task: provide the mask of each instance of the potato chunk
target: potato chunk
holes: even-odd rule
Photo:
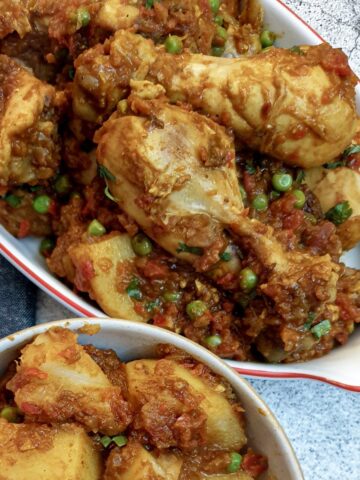
[[[161,430],[161,420],[166,418],[165,409],[169,410],[173,416],[177,417],[168,425],[177,443],[171,445],[183,447],[184,441],[181,436],[181,424],[185,422],[185,416],[190,415],[188,419],[191,428],[200,419],[201,414],[205,414],[205,426],[204,438],[195,438],[197,445],[194,441],[190,448],[204,444],[211,448],[226,450],[238,450],[245,445],[246,441],[245,433],[239,417],[224,394],[208,384],[185,368],[170,360],[137,360],[126,364],[126,370],[130,403],[141,407],[140,416],[148,433],[152,434],[153,441],[158,442],[157,433],[151,423],[151,417],[156,411],[156,401],[161,407],[162,416],[156,416],[157,427]],[[197,401],[199,412],[196,418],[189,414],[189,405],[184,399],[186,395],[191,395]],[[184,402],[180,410],[177,402]],[[189,426],[186,431],[190,436]]]
[[[134,303],[125,291],[126,287],[132,278],[134,269],[133,262],[135,254],[132,248],[129,235],[125,234],[111,234],[98,242],[91,244],[81,243],[74,246],[70,247],[69,252],[70,257],[75,266],[77,271],[81,271],[84,265],[91,264],[93,271],[92,277],[89,281],[90,288],[88,293],[101,307],[106,313],[112,317],[116,317],[138,321],[144,321],[146,320],[134,311]]]
[[[106,464],[106,471],[104,476],[104,480],[176,480],[179,478],[182,462],[180,457],[172,453],[162,453],[156,457],[149,452],[139,443],[135,442],[131,442],[125,448],[112,450]]]
[[[360,174],[355,170],[345,167],[341,167],[333,169],[328,169],[319,167],[307,170],[305,180],[311,190],[317,197],[324,213],[337,204],[341,202],[348,201],[353,211],[351,217],[338,227],[337,231],[342,243],[344,249],[350,249],[356,245],[360,240]]]
[[[26,183],[35,184],[54,175],[58,167],[60,159],[60,147],[57,128],[58,116],[55,108],[56,96],[54,87],[46,84],[37,79],[11,59],[4,55],[0,55],[0,194],[5,193],[10,187]]]
[[[88,431],[99,432],[109,435],[114,435],[122,432],[131,421],[131,417],[128,405],[124,399],[120,387],[113,385],[98,365],[85,351],[83,347],[77,344],[77,335],[69,330],[58,328],[53,328],[44,333],[37,336],[34,341],[23,348],[18,366],[16,375],[7,383],[7,388],[14,392],[16,403],[29,421],[48,423],[54,422],[59,423],[74,421],[81,423]]]
[[[82,428],[70,424],[57,427],[50,427],[46,425],[30,424],[12,424],[0,419],[0,478],[10,480],[101,480],[101,462],[100,455],[94,447],[91,440]]]

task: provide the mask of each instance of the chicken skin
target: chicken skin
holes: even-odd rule
[[[354,102],[356,78],[348,66],[346,58],[342,53],[325,44],[315,47],[310,47],[300,55],[285,49],[274,49],[255,56],[232,59],[189,54],[173,55],[166,53],[163,47],[157,47],[150,41],[126,31],[120,31],[107,43],[88,51],[77,59],[73,106],[75,113],[85,120],[99,123],[114,110],[117,102],[125,95],[131,79],[151,81],[162,85],[172,102],[180,101],[189,103],[195,108],[207,114],[216,115],[221,123],[233,129],[238,139],[251,148],[270,155],[288,164],[308,168],[328,162],[340,154],[352,139],[356,126],[356,115]],[[343,118],[339,126],[338,118]]]
[[[53,87],[38,80],[12,60],[4,55],[0,55],[0,89],[1,93],[0,118],[0,190],[2,195],[12,186],[28,183],[33,185],[54,175],[59,164],[60,159],[57,126],[58,116],[56,112],[57,96]]]

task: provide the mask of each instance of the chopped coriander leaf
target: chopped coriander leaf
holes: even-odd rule
[[[289,49],[292,53],[294,53],[298,55],[303,55],[305,54],[301,49],[299,46],[294,46]]]
[[[321,337],[327,334],[331,331],[331,324],[330,322],[327,318],[311,328],[310,330],[314,337],[319,340]]]
[[[295,180],[295,184],[299,185],[303,182],[305,178],[305,174],[304,170],[300,169],[301,170],[298,170]]]
[[[145,5],[145,6],[147,9],[151,9],[152,8],[154,4],[154,0],[146,0]]]
[[[336,225],[340,225],[344,222],[352,215],[353,211],[348,201],[344,201],[339,203],[330,209],[326,212],[325,217],[330,221]]]
[[[213,46],[211,51],[211,55],[213,56],[220,57],[222,56],[225,50],[225,48],[221,46]]]
[[[316,317],[316,313],[314,312],[309,312],[307,321],[305,322],[303,326],[304,330],[309,331]]]
[[[115,181],[116,179],[116,178],[105,166],[101,165],[99,165],[98,168],[98,170],[100,177],[106,180]]]
[[[334,169],[345,165],[345,162],[343,161],[338,161],[334,162],[328,163],[324,165],[324,168],[329,169]]]
[[[161,303],[159,298],[158,298],[153,301],[147,303],[145,307],[146,311],[148,312],[152,312],[155,308],[159,307]]]
[[[22,201],[22,198],[16,195],[12,194],[7,194],[4,199],[8,204],[10,207],[15,208],[19,207]]]
[[[255,174],[256,172],[256,168],[251,164],[246,164],[245,167],[246,172],[250,174],[251,175]]]
[[[112,442],[112,441],[111,437],[107,436],[103,436],[102,438],[101,436],[100,443],[104,446],[102,447],[107,448]]]
[[[343,151],[343,156],[347,156],[352,155],[358,153],[360,153],[360,145],[352,145],[345,149],[344,153]]]
[[[219,258],[223,261],[227,262],[231,260],[232,256],[233,255],[229,252],[223,251],[225,252],[223,252],[219,254]]]
[[[138,278],[134,277],[129,284],[126,290],[126,291],[130,298],[132,298],[136,300],[142,300],[143,295],[142,294],[141,290],[139,288],[140,283]]]
[[[117,199],[110,193],[108,185],[107,184],[104,190],[104,193],[107,198],[115,202],[117,202]]]
[[[176,251],[178,253],[190,253],[192,254],[201,256],[203,253],[203,249],[200,247],[194,247],[186,245],[185,243],[179,242],[179,246]]]
[[[112,441],[119,447],[125,446],[127,443],[127,438],[123,435],[119,435],[114,437],[113,436]]]

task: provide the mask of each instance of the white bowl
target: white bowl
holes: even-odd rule
[[[304,480],[298,461],[286,435],[282,428],[270,410],[250,385],[216,356],[197,344],[180,336],[160,328],[145,324],[140,324],[135,322],[93,318],[84,320],[80,319],[58,321],[35,326],[19,332],[0,340],[0,374],[2,374],[8,363],[18,355],[19,349],[36,335],[43,332],[53,326],[61,326],[75,330],[89,324],[99,324],[101,328],[98,334],[91,336],[81,334],[79,338],[80,343],[90,343],[99,348],[110,348],[116,351],[120,358],[125,361],[141,358],[153,357],[156,345],[160,343],[171,344],[185,351],[209,367],[216,373],[225,378],[232,386],[246,412],[246,427],[249,444],[257,451],[267,456],[269,462],[269,474],[264,475],[263,480],[273,478],[270,473],[279,480]]]
[[[262,363],[229,361],[228,363],[244,375],[265,378],[307,378],[324,381],[353,391],[360,391],[360,328],[345,345],[337,348],[324,357],[303,363],[284,365],[275,365]],[[29,238],[22,240],[17,240],[0,226],[0,252],[17,268],[39,287],[72,311],[81,316],[95,317],[106,316],[94,304],[79,297],[49,272],[43,259],[38,251],[39,240]],[[278,0],[262,0],[266,14],[265,21],[268,27],[281,35],[277,43],[281,46],[287,47],[299,44],[319,44],[323,39],[300,18],[287,7]],[[358,247],[343,258],[347,265],[360,268],[360,247]],[[358,109],[360,112],[360,86],[357,90],[357,99]]]

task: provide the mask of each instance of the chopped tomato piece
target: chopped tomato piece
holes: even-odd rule
[[[262,473],[266,471],[268,467],[268,463],[267,458],[261,455],[257,454],[250,450],[245,454],[243,459],[242,466],[245,472],[252,476],[256,478],[258,476]]]
[[[30,231],[30,222],[27,220],[23,220],[20,222],[18,234],[18,238],[23,238],[29,235]]]

